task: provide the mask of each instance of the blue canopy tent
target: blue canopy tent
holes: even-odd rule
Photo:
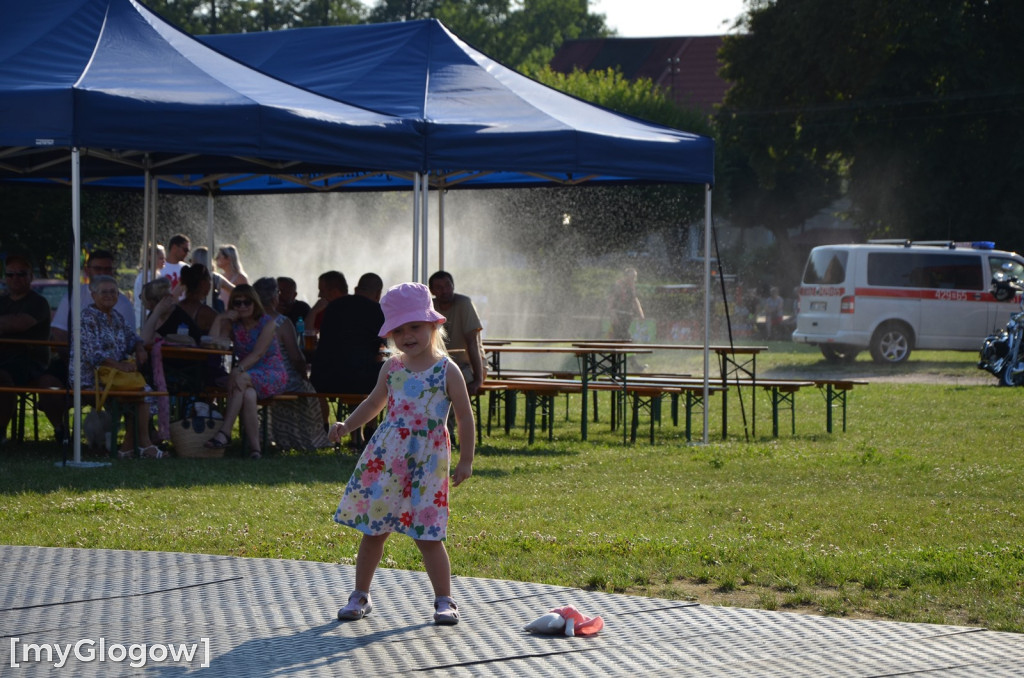
[[[143,175],[148,190],[150,173],[308,171],[334,171],[348,168],[417,171],[422,165],[422,137],[410,121],[344,104],[309,92],[257,72],[212,50],[172,27],[132,0],[38,0],[5,4],[0,32],[0,178],[42,177],[69,180],[72,186],[74,252],[80,251],[80,184],[82,176]],[[72,309],[80,309],[79,258],[74,256]],[[79,416],[75,416],[74,463],[80,463]],[[81,315],[73,313],[72,336],[78,342]],[[81,412],[81,390],[76,382],[74,408]],[[76,373],[80,372],[80,351],[74,351]]]
[[[427,270],[426,188],[596,183],[680,183],[705,185],[705,336],[704,345],[705,403],[708,396],[710,303],[710,237],[711,187],[714,182],[714,140],[613,112],[549,88],[506,67],[466,44],[435,19],[388,24],[327,27],[247,34],[202,36],[201,40],[248,65],[331,98],[418,121],[425,136],[425,172],[417,183],[423,200],[414,198],[414,248],[422,242],[422,272]],[[443,269],[443,221],[438,249]],[[708,423],[705,407],[704,438],[706,443]],[[417,234],[422,217],[422,238]]]
[[[213,50],[168,25],[132,0],[42,0],[6,7],[0,39],[0,179],[45,178],[71,182],[76,195],[81,182],[139,187],[161,187],[216,192],[414,188],[413,278],[419,278],[416,253],[422,241],[422,268],[427,269],[425,206],[428,186],[440,188],[595,183],[684,183],[705,185],[705,233],[709,233],[714,140],[631,118],[562,94],[508,69],[465,44],[437,21],[308,29],[203,38]],[[424,215],[421,241],[417,221]]]
[[[466,44],[436,19],[397,23],[310,28],[258,33],[200,36],[201,41],[257,69],[325,96],[380,112],[418,121],[425,137],[424,166],[432,173],[431,185],[445,186],[461,183],[534,184],[538,181],[567,182],[600,181],[713,184],[713,140],[629,117],[561,93],[509,69]]]

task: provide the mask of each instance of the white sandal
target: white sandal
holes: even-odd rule
[[[340,609],[337,616],[340,621],[358,620],[370,614],[373,608],[369,593],[364,591],[355,590],[350,596],[345,607]]]
[[[452,598],[445,596],[439,596],[435,598],[434,606],[435,610],[434,617],[435,624],[440,625],[457,625],[460,617],[457,605]]]
[[[151,445],[139,450],[139,455],[144,458],[157,459],[165,458],[170,456],[169,452],[167,452],[161,449],[156,445]]]

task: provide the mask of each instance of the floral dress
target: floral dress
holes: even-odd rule
[[[256,364],[250,367],[248,371],[253,387],[260,399],[285,392],[288,377],[278,341],[276,337]],[[265,313],[250,331],[240,322],[233,323],[232,334],[237,359],[241,361],[253,351],[262,330],[267,323],[274,321]]]
[[[398,356],[389,360],[386,366],[388,390],[387,414],[367,445],[349,481],[334,517],[335,521],[370,535],[398,532],[421,540],[444,540],[447,531],[449,478],[451,448],[446,423],[451,401],[446,392],[446,370],[450,359],[444,357],[423,372],[410,371]]]

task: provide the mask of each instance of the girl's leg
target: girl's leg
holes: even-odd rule
[[[424,560],[425,567],[435,593],[434,608],[434,622],[439,625],[451,625],[458,624],[460,615],[457,604],[450,598],[451,584],[450,563],[444,543],[440,541],[415,540]]]
[[[356,561],[356,575],[355,588],[360,591],[369,592],[373,577],[382,557],[385,543],[390,534],[386,534],[373,536],[369,535],[363,535],[359,548]]]
[[[356,562],[356,585],[345,606],[338,611],[338,619],[342,621],[349,621],[362,619],[372,611],[373,607],[369,591],[375,571],[382,557],[384,544],[389,534],[373,536],[364,535],[361,541]]]
[[[442,541],[422,540],[414,540],[422,555],[425,569],[431,582],[436,597],[449,597],[451,592],[451,576],[450,563],[445,546]]]

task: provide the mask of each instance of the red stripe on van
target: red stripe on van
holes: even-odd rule
[[[879,288],[875,287],[867,288],[862,288],[855,289],[855,295],[867,297],[896,298],[910,298],[945,301],[961,301],[994,302],[996,298],[989,292],[973,290],[938,289]]]

